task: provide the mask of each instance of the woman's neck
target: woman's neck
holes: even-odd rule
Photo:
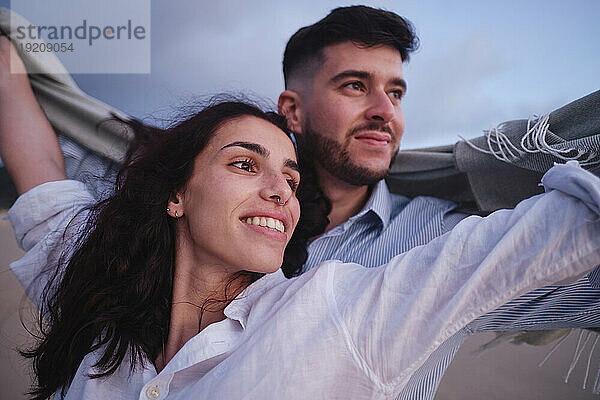
[[[168,337],[162,353],[156,358],[154,365],[159,373],[188,340],[189,340],[209,325],[225,319],[224,310],[229,303],[251,283],[243,274],[227,272],[231,270],[223,265],[201,265],[193,261],[194,257],[185,257],[181,252],[177,252],[175,264],[175,272],[173,280],[173,293]]]

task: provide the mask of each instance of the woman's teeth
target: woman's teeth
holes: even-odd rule
[[[258,217],[249,217],[242,220],[244,222],[251,225],[255,225],[260,226],[283,233],[285,232],[284,224],[279,220],[268,217]]]

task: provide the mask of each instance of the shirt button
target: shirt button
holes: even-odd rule
[[[151,385],[153,386],[149,386],[146,391],[146,394],[149,399],[157,399],[160,395],[160,390],[158,385]]]

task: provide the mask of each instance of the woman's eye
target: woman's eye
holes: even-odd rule
[[[234,162],[230,164],[232,166],[245,171],[250,172],[254,172],[255,170],[255,164],[252,160],[248,159],[247,160],[243,160]]]
[[[298,183],[296,179],[290,178],[291,179],[287,179],[287,181],[289,185],[293,192],[295,192],[298,186]]]

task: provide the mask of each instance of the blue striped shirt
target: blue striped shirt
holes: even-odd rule
[[[456,205],[444,200],[428,197],[419,197],[412,199],[390,193],[384,181],[377,184],[363,209],[347,221],[315,239],[308,247],[309,256],[304,268],[304,272],[324,261],[332,259],[362,264],[367,267],[374,267],[385,263],[396,255],[423,244],[450,230],[467,215],[455,211]],[[529,293],[472,322],[438,348],[412,377],[400,395],[398,399],[433,399],[442,377],[458,349],[468,336],[476,332],[533,329],[549,329],[600,326],[600,304],[599,273],[596,269],[593,273],[571,285],[546,287]]]

